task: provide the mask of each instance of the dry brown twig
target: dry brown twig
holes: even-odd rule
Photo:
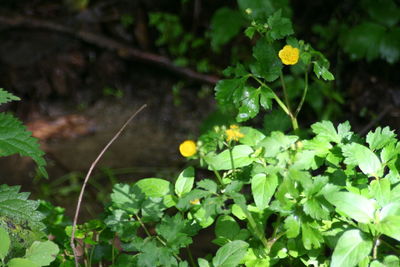
[[[148,106],[144,104],[130,117],[113,137],[107,144],[99,154],[92,164],[91,165],[87,173],[79,195],[73,222],[72,229],[70,244],[73,251],[75,262],[75,267],[79,267],[79,264],[76,249],[75,242],[75,237],[76,227],[79,215],[79,213],[83,197],[83,196],[87,183],[94,168],[103,155],[113,142],[119,137],[122,132],[132,120],[134,118],[145,108]]]

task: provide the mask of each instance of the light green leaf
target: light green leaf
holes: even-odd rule
[[[157,178],[144,178],[146,179],[142,179],[135,184],[138,188],[140,188],[143,193],[148,197],[164,197],[164,196],[172,193],[171,186],[170,182],[163,179]]]
[[[372,131],[367,134],[366,141],[369,145],[370,149],[373,151],[381,149],[388,144],[394,142],[396,142],[396,135],[393,130],[392,132],[389,127],[386,127],[382,129],[379,127],[374,131]]]
[[[351,165],[353,164],[358,166],[364,174],[371,176],[378,176],[379,172],[381,171],[382,165],[379,159],[374,152],[373,152],[368,148],[362,145],[355,143],[342,146],[343,155],[345,156],[345,163]]]
[[[14,101],[19,101],[20,99],[19,97],[15,96],[12,94],[6,91],[2,88],[0,88],[0,104],[9,103],[7,102]]]
[[[239,240],[235,240],[222,246],[216,253],[216,255],[213,259],[213,263],[214,267],[233,267],[238,266],[243,257],[245,256],[247,248],[248,248],[249,244],[243,241]]]
[[[280,152],[286,150],[299,139],[298,138],[297,136],[284,135],[282,132],[272,132],[271,135],[259,142],[258,146],[260,147],[264,147],[265,149],[265,157],[274,157]]]
[[[341,137],[337,132],[332,122],[328,121],[321,121],[323,122],[318,122],[313,124],[311,127],[313,131],[318,137],[323,138],[329,141],[330,142],[340,143],[342,138]]]
[[[356,266],[358,263],[370,254],[373,246],[373,241],[367,236],[358,229],[345,231],[339,239],[337,243],[333,253],[330,267],[344,267],[342,266],[351,267]]]
[[[193,167],[189,167],[187,168],[181,172],[177,179],[175,183],[175,191],[178,196],[179,197],[180,197],[184,194],[190,192],[193,187],[194,181],[194,169]]]
[[[4,259],[7,255],[9,251],[10,245],[10,238],[7,230],[2,227],[0,227],[0,259]]]
[[[308,223],[303,222],[301,225],[302,235],[302,241],[304,246],[307,250],[311,250],[313,248],[317,248],[321,247],[321,243],[323,242],[323,238],[319,230],[314,228],[313,226]]]
[[[364,223],[369,223],[374,219],[375,206],[373,201],[366,198],[360,195],[354,193],[348,192],[340,192],[332,191],[324,194],[325,198],[339,210],[349,217],[359,222]]]
[[[59,252],[59,249],[57,245],[51,241],[46,241],[42,242],[36,241],[27,249],[25,256],[25,258],[33,262],[34,262],[40,266],[45,266],[49,265],[52,261],[54,261],[56,257]]]
[[[255,159],[251,158],[250,154],[254,152],[250,146],[244,145],[238,145],[233,147],[232,152],[233,163],[235,168],[243,167],[251,164]],[[231,159],[229,150],[228,149],[215,156],[207,156],[206,159],[207,163],[210,165],[209,170],[213,170],[212,165],[215,170],[227,170],[232,169]]]
[[[379,216],[380,221],[377,226],[377,229],[384,234],[393,238],[399,241],[400,241],[400,203],[390,203],[381,209]]]
[[[370,184],[370,190],[372,197],[374,197],[377,201],[379,205],[383,206],[389,203],[390,201],[391,196],[390,187],[391,187],[390,182],[388,178],[383,178],[385,179],[373,180]]]
[[[198,258],[198,263],[199,267],[210,267],[210,266],[209,262],[205,259],[201,258]]]
[[[389,255],[385,257],[384,260],[385,267],[396,267],[400,266],[400,261],[398,257],[393,255]]]
[[[314,64],[313,70],[315,74],[317,77],[318,78],[322,77],[325,81],[330,81],[334,80],[334,76],[325,66],[321,66],[317,63],[319,62],[313,62]]]
[[[265,138],[265,136],[263,133],[256,129],[249,127],[247,127],[243,126],[245,127],[240,127],[240,131],[243,135],[244,133],[244,137],[240,138],[239,141],[242,144],[250,146],[254,146],[258,144],[259,142]]]
[[[40,265],[39,265],[34,262],[27,259],[21,258],[14,258],[9,261],[7,266],[10,267],[40,267]]]
[[[263,210],[268,207],[270,201],[275,192],[276,189],[278,185],[278,179],[276,175],[274,174],[268,175],[261,173],[259,173],[254,176],[251,181],[251,187],[254,200],[257,207],[261,210]]]
[[[287,238],[293,238],[297,237],[300,233],[300,225],[301,225],[299,216],[293,215],[289,215],[285,220],[284,224],[284,228],[287,230],[286,233]]]

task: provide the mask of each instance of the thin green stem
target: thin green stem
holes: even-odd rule
[[[270,87],[263,82],[258,78],[254,76],[251,77],[258,82],[258,83],[264,87],[269,89],[272,93],[275,100],[282,109],[287,115],[291,116],[291,114],[289,110],[283,102]]]
[[[379,237],[381,236],[377,236],[374,242],[373,253],[373,258],[374,260],[377,259],[378,255],[378,247],[380,242]]]
[[[262,230],[260,230],[256,222],[250,212],[246,209],[243,209],[242,207],[243,212],[245,213],[246,217],[248,220],[251,227],[252,229],[253,227],[254,232],[256,235],[258,237],[265,247],[266,248],[268,248],[268,242],[263,233]]]
[[[186,248],[188,255],[190,263],[192,267],[197,267],[197,264],[195,262],[189,246],[189,244]]]
[[[283,74],[282,70],[281,72],[280,70],[280,78],[282,86],[284,97],[285,103],[289,112],[291,115],[292,118],[293,116],[293,114],[291,110],[289,98],[288,97],[287,90],[284,79]]]
[[[305,100],[306,95],[308,90],[308,67],[306,68],[305,77],[305,85],[301,100],[294,114],[294,116],[296,119],[302,107]]]
[[[275,225],[275,227],[273,233],[271,237],[268,241],[268,251],[270,251],[275,242],[283,235],[285,234],[283,233],[282,232],[279,236],[278,233],[278,229],[281,223],[281,217],[279,214],[276,222]]]
[[[228,144],[228,148],[230,157],[231,164],[234,178],[236,179],[236,170],[234,164],[233,156],[232,152],[232,148],[230,144]]]

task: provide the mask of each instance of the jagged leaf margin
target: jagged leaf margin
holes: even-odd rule
[[[1,104],[7,103],[11,101],[18,100],[16,101],[20,100],[20,98],[8,92],[1,88],[0,89],[0,104]]]
[[[39,201],[28,200],[29,193],[23,192],[19,192],[21,186],[9,186],[4,184],[0,186],[0,217],[6,217],[10,219],[15,223],[28,226],[31,230],[41,231],[46,228],[42,222],[45,216],[41,212],[37,211],[39,205]]]
[[[26,128],[21,121],[16,118],[12,115],[7,113],[0,113],[0,156],[8,156],[14,154],[19,154],[22,156],[27,156],[32,158],[36,163],[41,174],[47,178],[48,176],[45,167],[46,163],[43,157],[44,153],[40,148],[36,138],[32,137],[30,132],[26,130]]]

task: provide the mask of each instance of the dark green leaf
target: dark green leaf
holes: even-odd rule
[[[385,34],[379,48],[382,59],[383,57],[387,62],[392,64],[398,61],[400,57],[400,29],[398,28],[394,28]]]
[[[238,266],[240,262],[245,255],[247,249],[249,245],[245,242],[240,240],[235,240],[222,246],[216,253],[216,255],[213,259],[213,263],[214,267],[233,267]]]
[[[370,16],[375,20],[389,27],[393,27],[395,24],[399,22],[400,18],[400,9],[396,3],[394,2],[396,1],[388,0],[363,0],[362,3],[364,7],[367,11]]]
[[[216,237],[222,237],[227,239],[231,241],[236,240],[238,235],[240,231],[240,227],[233,217],[232,217],[228,215],[221,215],[223,216],[219,216],[216,222],[215,229],[215,233]]]
[[[292,26],[291,20],[287,18],[282,17],[282,11],[278,9],[272,16],[268,18],[268,25],[271,29],[267,32],[272,39],[277,40],[281,39],[288,35],[290,35],[294,33]]]
[[[273,47],[265,38],[259,40],[253,49],[253,56],[258,60],[253,66],[252,72],[257,76],[261,76],[268,81],[271,82],[275,80],[279,77],[282,68],[282,64],[279,58],[278,59],[278,54]]]
[[[240,106],[238,114],[236,118],[238,122],[243,122],[255,117],[258,113],[259,112],[259,108],[260,90],[252,87],[248,87],[246,86],[243,91],[243,95],[241,98],[241,106]]]

